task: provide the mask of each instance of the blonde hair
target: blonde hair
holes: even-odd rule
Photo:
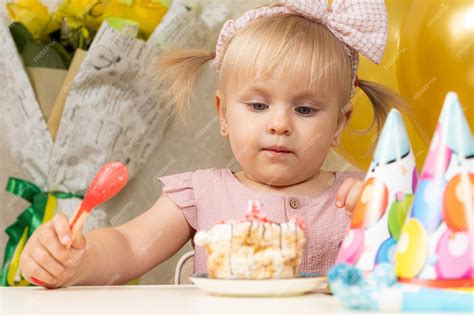
[[[244,28],[225,44],[224,55],[220,69],[218,87],[224,93],[250,79],[274,76],[287,78],[289,83],[295,77],[303,76],[311,89],[316,89],[322,93],[329,93],[336,97],[341,110],[351,103],[352,77],[351,61],[342,44],[327,28],[318,23],[296,15],[286,14],[260,19]],[[156,83],[166,86],[166,95],[184,121],[201,70],[205,64],[214,59],[215,52],[191,49],[178,49],[159,57],[153,62]],[[402,98],[386,87],[366,80],[359,80],[359,86],[367,95],[374,109],[374,119],[372,124],[376,123],[379,131],[391,107],[401,107],[403,103]]]

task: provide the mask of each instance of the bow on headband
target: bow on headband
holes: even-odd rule
[[[343,43],[347,54],[351,57],[354,81],[357,73],[359,52],[377,64],[381,61],[386,44],[388,33],[388,25],[386,9],[383,0],[334,0],[330,9],[326,0],[278,0],[277,6],[257,8],[249,11],[235,21],[229,19],[224,25],[219,36],[216,47],[216,56],[214,62],[215,71],[219,72],[223,56],[223,47],[238,31],[254,21],[261,18],[285,14],[292,14],[302,16],[310,20],[318,22],[325,26]]]

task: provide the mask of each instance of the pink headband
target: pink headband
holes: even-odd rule
[[[355,84],[358,66],[358,56],[359,52],[375,63],[380,64],[386,44],[388,33],[388,25],[386,9],[383,0],[334,0],[330,9],[326,0],[280,0],[276,2],[277,6],[257,8],[249,11],[235,21],[231,20],[226,21],[220,33],[216,47],[216,54],[213,64],[215,71],[219,73],[223,57],[223,47],[240,29],[261,18],[285,14],[292,14],[302,16],[310,20],[319,22],[328,28],[344,45],[345,51],[351,57],[353,76],[353,84]]]

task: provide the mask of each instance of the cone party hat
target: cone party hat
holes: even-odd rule
[[[437,127],[433,136],[428,154],[424,164],[420,180],[410,213],[403,227],[396,250],[395,259],[395,268],[400,281],[439,287],[472,287],[474,274],[474,244],[474,141],[467,121],[463,112],[456,93],[450,92],[446,97]]]
[[[347,230],[335,263],[345,263],[353,265],[364,271],[372,271],[377,264],[384,262],[388,262],[393,264],[395,249],[405,218],[410,208],[417,181],[417,171],[414,157],[400,111],[392,109],[388,115],[381,133],[372,162],[365,178],[363,187],[353,212],[350,226]]]

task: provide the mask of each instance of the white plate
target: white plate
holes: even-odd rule
[[[315,274],[303,273],[298,278],[280,279],[249,280],[235,279],[218,279],[208,278],[206,274],[196,274],[189,278],[197,287],[210,293],[215,295],[230,296],[270,296],[274,297],[279,296],[289,296],[300,295],[315,290],[319,290],[327,288],[326,276],[319,276]]]

